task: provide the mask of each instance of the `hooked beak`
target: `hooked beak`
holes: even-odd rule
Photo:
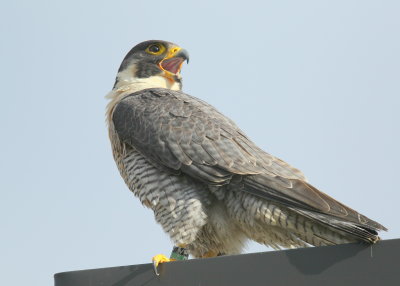
[[[186,50],[176,46],[173,46],[169,51],[166,57],[158,64],[160,68],[161,69],[167,73],[169,73],[175,75],[179,73],[183,64],[185,60],[189,63],[189,55],[187,51]]]

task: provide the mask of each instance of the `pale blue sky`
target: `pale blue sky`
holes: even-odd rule
[[[176,42],[191,53],[190,64],[183,68],[185,91],[212,104],[234,120],[259,146],[304,171],[310,182],[337,199],[385,225],[391,231],[382,234],[383,239],[400,238],[399,205],[400,109],[400,1],[254,1],[128,1],[41,1],[4,1],[0,6],[1,51],[0,77],[2,84],[0,121],[1,127],[0,198],[0,285],[52,285],[54,272],[146,263],[157,253],[169,254],[172,246],[168,238],[154,221],[151,212],[140,205],[124,184],[112,158],[104,119],[105,95],[112,87],[119,64],[130,48],[139,42],[150,39],[161,39]],[[264,251],[265,247],[250,243],[247,252]]]

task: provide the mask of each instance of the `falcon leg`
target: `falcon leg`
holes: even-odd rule
[[[164,255],[160,254],[155,256],[152,258],[154,269],[156,275],[159,276],[158,267],[159,264],[162,263],[179,260],[187,260],[189,255],[188,251],[183,244],[179,246],[174,246],[174,247],[171,253],[170,258],[168,258]]]

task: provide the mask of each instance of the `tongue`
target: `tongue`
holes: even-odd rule
[[[179,72],[182,62],[183,64],[184,59],[182,58],[176,57],[178,58],[173,58],[162,61],[161,65],[163,69],[172,73],[175,74]]]

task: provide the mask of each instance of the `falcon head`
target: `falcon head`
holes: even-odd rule
[[[184,61],[189,61],[189,56],[186,50],[173,43],[164,41],[155,40],[151,40],[140,43],[131,49],[122,62],[117,74],[116,81],[114,85],[114,89],[123,87],[129,85],[136,85],[139,89],[152,88],[167,88],[175,90],[180,90],[182,86],[182,79],[180,73],[180,71]]]

